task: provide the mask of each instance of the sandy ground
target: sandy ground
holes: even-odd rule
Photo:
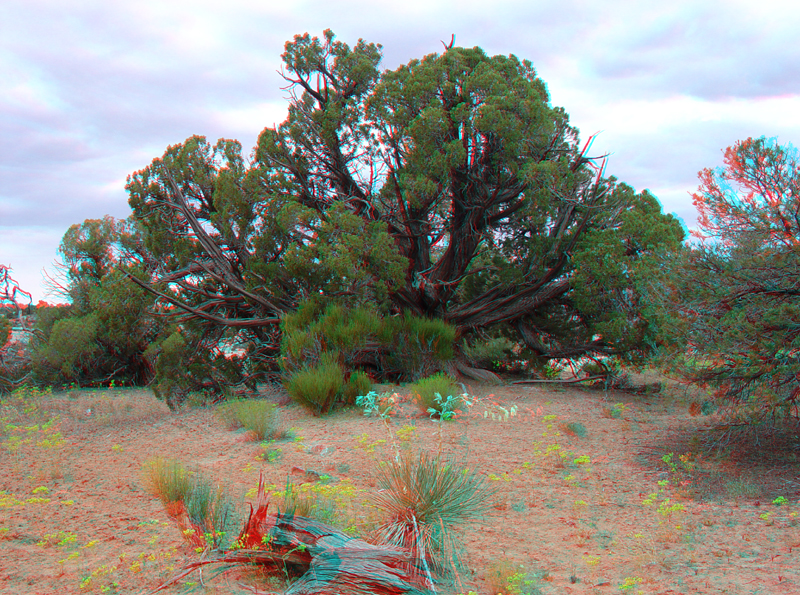
[[[155,456],[172,457],[223,484],[245,513],[260,477],[277,487],[304,470],[330,476],[333,483],[354,487],[353,507],[375,492],[379,461],[392,460],[394,447],[440,453],[484,474],[497,493],[483,522],[460,533],[466,565],[455,586],[443,587],[443,593],[496,593],[504,587],[492,576],[522,573],[528,578],[518,593],[709,593],[762,594],[800,593],[800,511],[796,436],[782,434],[777,442],[723,449],[713,457],[701,449],[716,418],[690,414],[691,397],[678,386],[657,394],[640,395],[548,385],[469,386],[475,401],[467,414],[446,424],[424,417],[410,404],[403,405],[388,426],[353,409],[317,419],[293,404],[282,408],[283,426],[293,428],[294,438],[273,444],[279,456],[272,462],[258,460],[264,449],[241,431],[230,431],[211,408],[188,408],[173,415],[146,390],[78,391],[3,403],[0,456],[0,593],[130,593],[151,591],[197,555],[155,497],[146,490],[141,467]],[[166,592],[250,593],[276,591],[255,571],[220,576],[214,580],[196,574]],[[674,470],[661,458],[671,453]],[[41,425],[56,415],[53,426]]]

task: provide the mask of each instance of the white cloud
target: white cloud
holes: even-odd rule
[[[128,214],[124,178],[191,134],[239,139],[247,153],[261,130],[283,120],[287,109],[278,71],[285,41],[306,31],[319,36],[328,27],[351,46],[360,38],[384,45],[384,67],[390,68],[441,49],[455,32],[457,45],[484,47],[488,54],[511,53],[531,60],[551,91],[554,104],[564,107],[585,137],[601,130],[593,150],[611,153],[608,171],[639,189],[648,188],[690,224],[695,219],[688,193],[695,189],[698,170],[720,165],[723,148],[744,137],[767,135],[800,145],[800,48],[796,42],[800,8],[775,0],[677,0],[667,3],[615,0],[602,3],[574,0],[557,3],[499,0],[492,5],[476,0],[411,1],[389,5],[363,0],[285,2],[188,0],[117,3],[97,0],[55,1],[0,2],[0,226],[0,262],[14,266],[16,276],[38,285],[39,269],[50,264],[66,227],[87,218]]]

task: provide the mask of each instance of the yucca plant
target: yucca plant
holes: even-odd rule
[[[408,453],[396,461],[382,465],[378,492],[374,497],[375,504],[387,514],[388,518],[377,530],[378,538],[385,544],[408,549],[412,554],[418,572],[424,572],[430,581],[433,575],[446,575],[452,567],[458,565],[458,553],[453,533],[460,526],[477,520],[488,511],[493,490],[488,487],[483,477],[450,461],[432,457],[424,452],[415,457]]]

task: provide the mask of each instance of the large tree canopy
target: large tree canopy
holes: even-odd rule
[[[667,297],[674,316],[675,352],[669,356],[690,379],[713,388],[722,403],[728,405],[747,422],[786,416],[799,417],[800,381],[800,221],[800,157],[793,147],[779,145],[774,139],[750,138],[726,149],[723,168],[703,170],[700,174],[701,185],[693,197],[699,214],[701,244],[686,252],[682,265],[676,267],[671,288],[660,295]],[[690,356],[688,363],[682,356],[687,342]]]
[[[597,353],[642,354],[654,332],[638,293],[656,252],[678,248],[684,234],[678,220],[662,214],[656,199],[603,176],[603,160],[589,157],[563,109],[551,107],[545,84],[538,78],[530,62],[511,56],[487,56],[482,50],[454,47],[381,74],[381,46],[360,41],[352,49],[327,30],[321,39],[303,34],[285,45],[283,74],[290,94],[288,116],[280,126],[263,130],[250,160],[244,159],[239,142],[223,139],[213,146],[200,136],[169,147],[163,156],[129,177],[127,187],[135,217],[147,231],[146,246],[159,266],[139,283],[180,309],[183,319],[236,329],[251,339],[252,355],[268,359],[278,354],[281,316],[313,297],[350,305],[375,304],[387,315],[404,313],[445,320],[464,338],[496,332],[515,335],[539,359]]]

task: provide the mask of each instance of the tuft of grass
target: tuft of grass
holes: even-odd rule
[[[284,437],[285,433],[281,426],[279,409],[275,404],[260,400],[243,400],[224,403],[217,408],[217,416],[231,429],[245,428],[249,432],[254,441],[267,441]]]
[[[192,488],[192,483],[190,472],[179,462],[173,459],[168,459],[157,457],[147,462],[143,467],[143,472],[147,489],[152,494],[158,497],[165,506],[184,501]]]
[[[364,371],[356,371],[351,373],[346,383],[343,388],[343,395],[345,404],[350,405],[355,404],[358,396],[365,395],[371,391],[372,387],[372,382],[369,376]]]
[[[742,476],[731,481],[725,483],[725,490],[729,496],[736,499],[743,498],[754,498],[762,496],[763,492],[762,486],[751,478]]]
[[[318,365],[311,367],[304,367],[290,376],[286,384],[287,389],[292,399],[308,409],[315,415],[321,415],[330,411],[334,404],[344,385],[344,373],[340,365],[331,357],[323,357]]]
[[[565,434],[582,438],[585,438],[587,435],[587,431],[586,427],[582,424],[578,422],[569,422],[564,424],[559,427]]]
[[[186,540],[199,548],[218,549],[229,545],[230,539],[225,540],[227,535],[234,535],[229,529],[237,522],[234,505],[221,486],[215,486],[200,474],[189,471],[184,465],[173,459],[166,459],[158,457],[145,463],[143,470],[147,487],[150,492],[161,500],[167,512],[176,519]]]
[[[407,453],[396,461],[382,465],[378,491],[373,497],[374,502],[388,517],[376,532],[383,543],[408,549],[413,555],[417,568],[430,577],[431,573],[447,574],[449,569],[458,565],[457,541],[453,536],[454,531],[463,524],[479,520],[491,506],[489,499],[495,492],[486,485],[484,478],[467,468],[462,468],[450,461],[430,457],[426,452],[415,457]]]
[[[432,409],[435,415],[444,413],[443,403],[448,403],[450,412],[461,408],[466,404],[460,399],[452,395],[458,395],[463,391],[449,375],[438,373],[418,381],[408,387],[422,413],[430,413]]]

